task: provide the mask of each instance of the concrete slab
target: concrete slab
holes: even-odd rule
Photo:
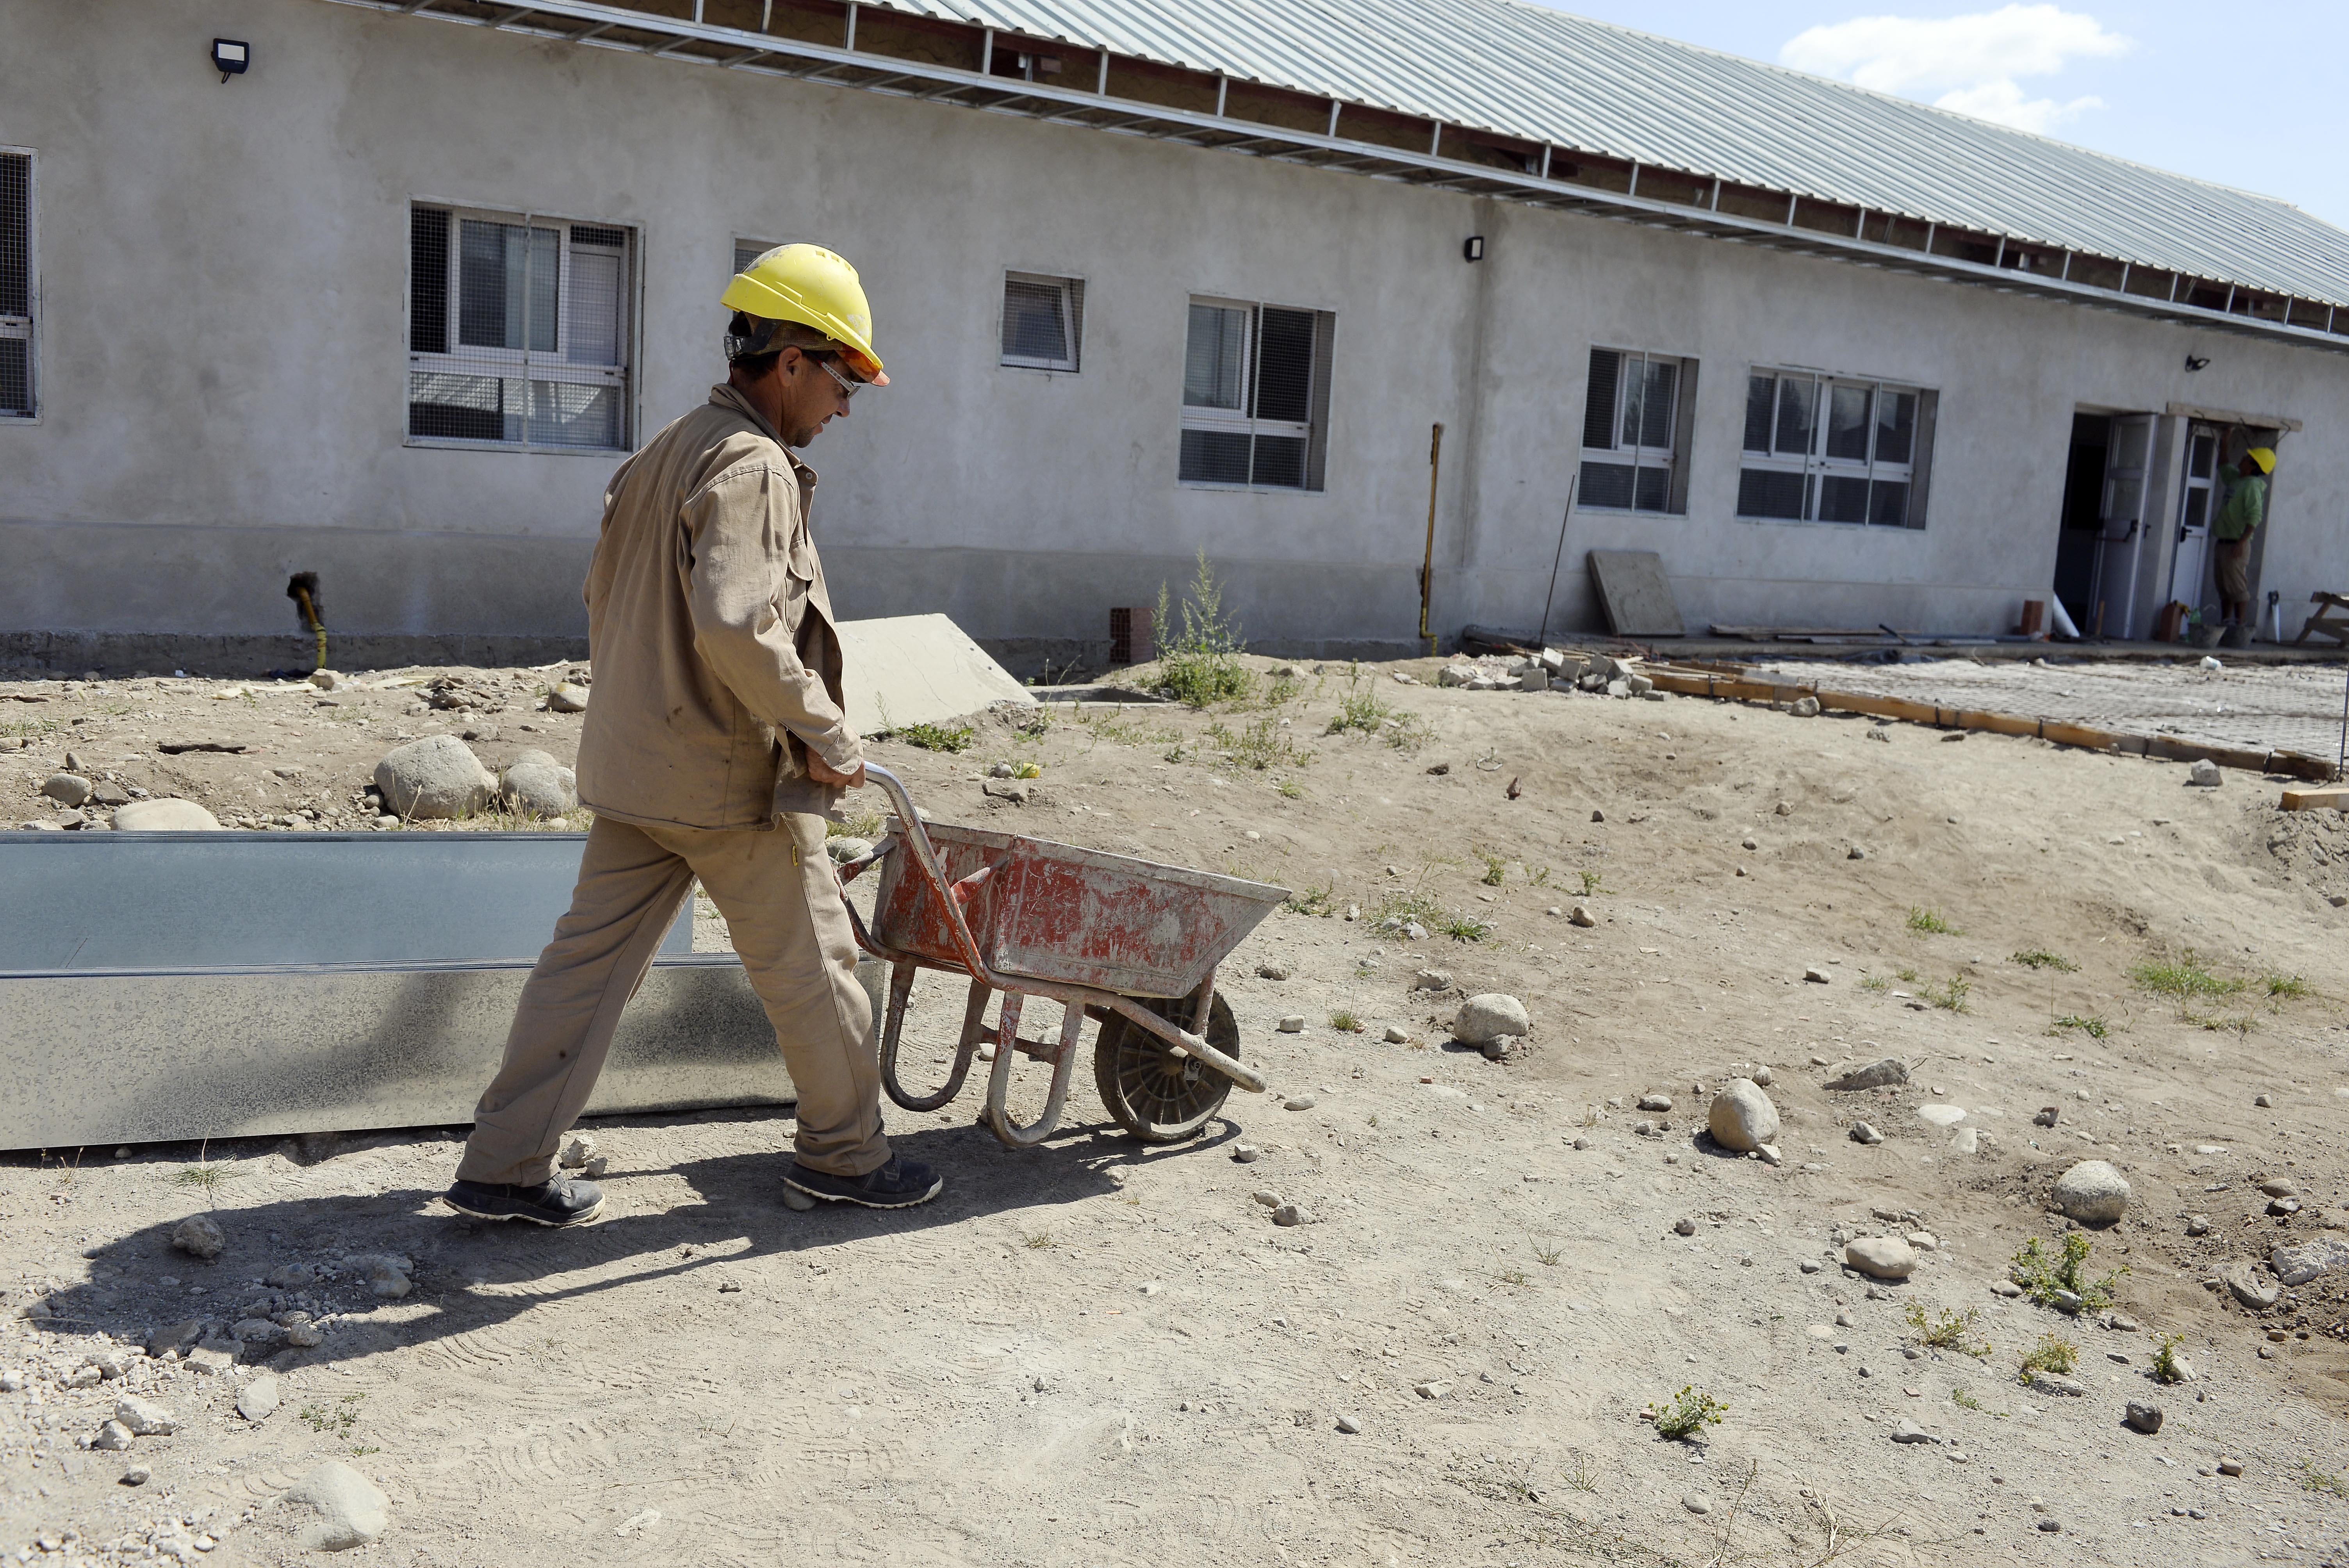
[[[1588,553],[1588,568],[1611,630],[1618,637],[1682,636],[1686,631],[1659,553],[1651,551],[1592,550]]]
[[[935,614],[841,623],[837,628],[843,652],[843,682],[850,720],[860,736],[880,734],[895,726],[940,722],[1006,701],[1033,705],[1032,694],[967,635],[948,616]]]

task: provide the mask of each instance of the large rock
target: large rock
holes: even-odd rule
[[[131,802],[115,810],[112,823],[117,830],[149,831],[222,831],[220,822],[204,808],[193,801],[174,797]]]
[[[162,1405],[135,1397],[125,1397],[118,1402],[114,1418],[130,1433],[137,1436],[170,1435],[175,1430],[175,1420],[171,1412]]]
[[[90,799],[95,789],[89,780],[71,772],[58,772],[48,777],[41,786],[40,793],[68,808],[78,808]]]
[[[502,796],[509,809],[520,813],[547,818],[567,815],[579,806],[574,770],[547,762],[518,762],[509,768],[502,779]]]
[[[1900,1084],[1908,1081],[1910,1070],[1906,1061],[1899,1057],[1886,1057],[1868,1065],[1847,1067],[1824,1087],[1835,1090],[1861,1090]]]
[[[1846,1264],[1861,1273],[1878,1279],[1904,1280],[1913,1273],[1917,1261],[1917,1251],[1909,1243],[1898,1237],[1859,1237],[1846,1247]]]
[[[392,748],[377,765],[373,778],[387,810],[406,819],[449,819],[476,812],[490,805],[499,783],[460,739],[444,735],[429,737]]]
[[[588,688],[575,683],[566,682],[556,685],[549,694],[548,706],[554,711],[564,713],[581,713],[585,711],[589,704],[590,695]]]
[[[251,1422],[261,1423],[277,1408],[281,1401],[280,1385],[277,1378],[266,1375],[254,1378],[240,1391],[236,1405],[239,1414]]]
[[[1725,1148],[1743,1152],[1754,1150],[1775,1139],[1780,1128],[1780,1118],[1770,1097],[1750,1078],[1738,1078],[1731,1079],[1713,1099],[1709,1113],[1709,1129],[1714,1140]]]
[[[2324,1236],[2299,1245],[2278,1244],[2272,1250],[2269,1263],[2282,1285],[2293,1287],[2302,1284],[2349,1262],[2349,1243],[2334,1236]]]
[[[173,1247],[207,1262],[216,1259],[226,1244],[225,1235],[221,1226],[207,1214],[194,1214],[181,1222],[172,1233],[171,1239]]]
[[[2273,1306],[2279,1298],[2282,1288],[2277,1282],[2261,1274],[2251,1260],[2238,1259],[2226,1265],[2220,1272],[2220,1278],[2235,1299],[2246,1308],[2262,1311]]]
[[[299,1531],[300,1544],[314,1550],[339,1551],[366,1544],[379,1537],[388,1523],[388,1499],[359,1472],[338,1460],[328,1460],[308,1472],[283,1495],[285,1502],[310,1514]]]
[[[1516,997],[1504,994],[1484,994],[1470,997],[1459,1009],[1452,1027],[1453,1036],[1466,1045],[1485,1046],[1514,1037],[1522,1037],[1529,1033],[1530,1022],[1524,1004]]]
[[[2098,1160],[2077,1162],[2057,1180],[2052,1195],[2056,1207],[2067,1216],[2085,1224],[2108,1224],[2123,1218],[2132,1191],[2129,1183],[2110,1162]]]

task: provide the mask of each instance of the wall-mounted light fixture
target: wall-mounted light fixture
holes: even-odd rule
[[[2207,367],[2210,362],[2209,357],[2189,355],[2184,360],[2184,370],[2189,373],[2198,372]]]
[[[246,42],[216,37],[212,44],[211,58],[215,68],[221,71],[223,85],[233,75],[244,73],[248,69],[250,59],[250,46]]]
[[[1468,237],[1464,242],[1463,249],[1464,261],[1473,263],[1480,261],[1484,258],[1485,247],[1485,238],[1480,234]]]

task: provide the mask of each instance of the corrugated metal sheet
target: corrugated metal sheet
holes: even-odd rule
[[[950,6],[875,0],[885,8],[960,21],[1493,130],[1506,135],[1839,201],[2305,297],[2349,304],[2349,235],[2284,201],[2197,180],[1889,96],[1511,0],[996,0]]]

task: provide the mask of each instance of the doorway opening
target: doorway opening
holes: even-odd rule
[[[2066,474],[2054,587],[2057,602],[2079,636],[2127,635],[2128,605],[2134,598],[2137,547],[2141,532],[2153,424],[2152,415],[2081,411],[2075,415]]]
[[[2075,626],[2093,634],[2103,521],[2102,504],[2112,420],[2106,416],[2075,412],[2065,479],[2054,591]]]

